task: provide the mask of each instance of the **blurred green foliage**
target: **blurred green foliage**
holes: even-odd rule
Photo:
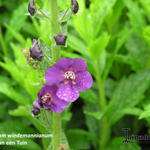
[[[66,135],[63,135],[63,139],[66,143],[66,136],[70,145],[70,149],[77,150],[98,150],[99,141],[102,131],[102,118],[106,116],[109,126],[109,136],[107,137],[108,143],[105,150],[127,150],[146,150],[146,148],[136,143],[128,144],[123,144],[122,128],[131,128],[134,134],[141,134],[141,130],[145,130],[144,135],[148,133],[150,126],[150,36],[150,0],[78,0],[80,8],[79,13],[71,18],[67,23],[68,29],[68,33],[67,47],[62,48],[61,53],[62,57],[67,57],[76,58],[80,57],[86,60],[88,65],[88,71],[93,75],[94,81],[93,87],[80,94],[80,99],[63,112],[62,116],[63,122],[63,127]],[[32,106],[32,102],[37,99],[37,92],[41,89],[40,77],[38,71],[28,64],[22,52],[22,49],[29,50],[31,46],[33,38],[38,38],[46,43],[43,47],[51,44],[49,37],[51,30],[50,23],[42,19],[38,20],[36,17],[32,17],[25,15],[27,13],[28,0],[24,1],[18,0],[0,0],[0,90],[0,133],[45,133],[50,132],[49,125],[44,125],[35,118],[35,120],[28,111]],[[17,146],[13,149],[24,149],[28,150],[35,149],[50,149],[49,140],[29,139],[27,146]],[[97,66],[99,74],[104,82],[105,93],[107,100],[107,105],[103,113],[99,107],[99,86],[97,80]],[[49,11],[49,0],[35,0],[44,11]],[[59,1],[59,9],[63,11],[69,6],[71,0]],[[9,147],[1,146],[3,150]],[[49,121],[51,124],[51,117]]]

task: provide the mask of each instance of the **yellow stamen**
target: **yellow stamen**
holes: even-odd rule
[[[69,82],[70,81],[65,81],[64,84],[68,84]]]

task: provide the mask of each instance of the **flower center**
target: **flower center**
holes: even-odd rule
[[[64,75],[65,79],[71,80],[75,80],[75,73],[72,71],[67,71],[67,73],[66,71]]]
[[[52,101],[52,98],[50,93],[45,93],[47,94],[44,94],[41,98],[43,104],[44,104],[48,103],[46,104],[51,105]]]

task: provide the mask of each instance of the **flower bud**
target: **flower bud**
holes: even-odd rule
[[[34,39],[33,41],[33,45],[31,46],[34,48],[30,48],[30,56],[34,59],[41,61],[42,59],[43,54],[38,44],[38,41]]]
[[[71,0],[72,4],[73,8],[74,6],[73,12],[76,14],[78,12],[79,8],[78,2],[75,0]]]
[[[28,10],[30,14],[30,15],[34,16],[35,11],[34,6],[34,0],[30,1],[30,2],[28,6]]]
[[[33,107],[32,112],[34,115],[38,115],[40,112],[40,108],[41,108],[38,102],[38,100],[37,100],[33,102]]]
[[[58,35],[54,37],[55,41],[56,41],[56,45],[65,45],[67,37],[67,36],[64,35],[60,33]]]
[[[40,109],[39,109],[35,107],[33,107],[32,112],[35,116],[39,114],[40,113]]]

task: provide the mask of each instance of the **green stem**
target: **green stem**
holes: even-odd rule
[[[102,80],[98,64],[98,62],[95,63],[96,68],[95,66],[96,74],[97,74],[96,76],[97,84],[98,82],[99,96],[100,96],[99,103],[102,113],[104,112],[106,105],[106,101],[104,87],[104,81]],[[100,139],[99,143],[100,149],[101,150],[102,148],[103,150],[106,144],[108,139],[109,130],[108,121],[107,123],[107,118],[104,116],[103,115],[102,122],[102,126]]]
[[[53,115],[53,122],[52,126],[53,134],[52,140],[53,150],[58,150],[58,148],[60,145],[60,140],[61,126],[61,115],[57,113],[54,112]]]
[[[58,18],[58,11],[57,4],[57,0],[50,0],[51,14],[51,26],[52,36],[53,36],[59,33],[60,31],[60,26]],[[56,62],[59,60],[60,56],[60,47],[55,44],[55,41],[53,37],[51,48],[52,46],[52,53],[53,61]]]
[[[53,113],[53,119],[52,128],[53,136],[52,140],[53,150],[58,150],[59,145],[60,147],[61,131],[61,115],[54,112]],[[51,26],[52,36],[53,36],[59,33],[60,31],[60,27],[58,17],[58,13],[57,0],[50,0],[51,17]],[[51,45],[52,50],[52,54],[53,62],[57,62],[60,58],[60,47],[55,44],[55,41],[53,37]]]

